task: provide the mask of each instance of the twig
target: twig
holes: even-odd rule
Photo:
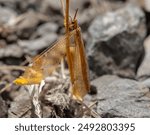
[[[64,59],[62,59],[61,62],[61,74],[63,79],[66,79],[65,70]]]
[[[24,71],[26,67],[24,66],[16,66],[12,65],[14,66],[2,66],[1,65],[0,70],[19,70]]]
[[[78,101],[83,105],[81,106],[84,106],[88,112],[90,112],[91,115],[95,118],[100,118],[100,115],[98,113],[91,109],[91,107],[97,103],[98,102],[94,102],[92,105],[88,106],[83,102],[82,101]]]
[[[33,108],[32,106],[33,113],[32,111],[33,117],[36,117],[41,118],[42,116],[42,111],[41,107],[40,94],[44,85],[45,85],[45,81],[43,79],[40,84],[38,84],[26,86],[29,93],[31,97],[32,104]]]
[[[9,83],[11,84],[8,84],[3,88],[0,90],[0,94],[2,94],[5,90],[13,85],[13,83]]]

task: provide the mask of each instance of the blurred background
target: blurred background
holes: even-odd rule
[[[150,0],[70,0],[70,11],[72,18],[74,15],[77,8],[79,11],[77,17],[79,24],[81,27],[86,49],[86,52],[89,64],[90,72],[90,80],[93,81],[104,75],[111,75],[100,80],[105,82],[111,76],[121,77],[123,79],[131,79],[138,82],[144,82],[145,88],[149,88],[150,84],[145,82],[149,82],[150,70],[150,36],[149,38],[150,30]],[[65,33],[63,22],[63,11],[60,0],[0,0],[0,89],[4,88],[8,84],[12,83],[14,79],[18,77],[22,72],[21,67],[8,67],[11,66],[26,66],[32,59],[35,56],[51,45],[54,42],[62,35]],[[9,112],[12,108],[12,102],[15,102],[16,97],[20,96],[20,87],[13,85],[0,94],[0,117],[14,117]],[[124,114],[116,114],[113,116],[127,117],[134,116],[134,114]],[[136,117],[149,117],[149,114],[141,115],[137,114]],[[95,87],[100,87],[99,81],[94,83]],[[107,117],[106,112],[110,109],[106,108],[104,117]],[[129,84],[124,83],[120,85],[128,86]],[[135,86],[135,82],[131,82],[132,86]],[[150,111],[144,110],[148,113]],[[111,79],[115,81],[115,78]]]

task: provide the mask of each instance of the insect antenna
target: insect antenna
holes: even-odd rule
[[[65,11],[64,4],[63,0],[60,0],[61,5],[62,9],[63,17],[65,17]]]
[[[77,16],[78,11],[78,7],[75,12],[74,19],[72,20],[75,20]]]

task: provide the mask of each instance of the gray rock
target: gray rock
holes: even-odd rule
[[[148,0],[144,0],[144,6],[146,10],[146,11],[150,12],[150,1]],[[142,1],[143,0],[141,0],[141,1]]]
[[[41,4],[41,11],[43,12],[49,9],[55,10],[59,11],[63,9],[61,9],[61,4],[59,0],[43,0],[43,2]],[[77,8],[79,9],[83,9],[83,7],[87,4],[91,2],[88,0],[77,0],[79,1],[75,0],[71,0],[70,3],[70,12],[73,13],[74,13]],[[65,4],[65,1],[64,2]]]
[[[52,43],[57,39],[57,35],[53,33],[51,33],[49,34],[44,36],[37,39],[31,40],[24,40],[18,41],[18,43],[23,49],[24,47],[24,51],[27,53],[29,53],[33,54],[33,52],[36,52],[45,48],[51,45],[51,43]]]
[[[25,12],[30,9],[35,10],[37,10],[40,6],[43,1],[39,0],[0,0],[0,4],[1,2],[4,6],[9,7],[15,10],[20,13]]]
[[[78,18],[79,18],[78,20],[80,25],[81,23],[82,27],[83,28],[87,31],[87,27],[95,17],[101,14],[101,15],[109,11],[110,12],[111,12],[118,9],[123,7],[125,4],[124,2],[116,0],[110,1],[112,0],[94,0],[88,1],[90,0],[85,0],[85,2],[79,1],[79,6],[80,5],[82,5],[82,8],[79,8],[80,10],[78,10],[82,12],[78,14]],[[78,5],[78,4],[74,4],[76,8],[77,9],[78,7],[75,5]],[[85,10],[82,10],[80,9],[84,9]],[[77,2],[75,0],[73,1]]]
[[[82,29],[85,29],[87,32],[87,26],[89,26],[90,22],[96,17],[97,13],[95,9],[94,8],[90,8],[85,10],[79,14],[77,15],[80,17],[77,17],[81,19],[78,19],[79,24],[82,25]]]
[[[137,72],[137,77],[140,79],[145,79],[149,77],[150,77],[150,63],[149,65],[150,61],[150,36],[148,37],[147,38],[144,43],[145,53],[144,59],[143,60]]]
[[[19,58],[22,56],[23,56],[23,52],[22,48],[16,45],[10,45],[8,46],[7,46],[3,48],[0,49],[0,58],[8,57],[12,57]]]
[[[29,38],[31,35],[35,30],[39,24],[43,22],[47,22],[49,18],[46,16],[40,13],[38,13],[31,11],[29,11],[15,18],[13,19],[15,20],[11,20],[12,24],[9,25],[12,25],[14,27],[17,33],[17,35],[22,37]]]
[[[105,75],[93,81],[92,84],[93,85],[97,87],[98,94],[96,96],[92,97],[90,96],[86,98],[89,100],[94,100],[98,101],[97,110],[98,113],[101,114],[102,117],[131,117],[129,118],[136,117],[150,117],[150,111],[149,107],[150,103],[150,97],[147,96],[149,92],[150,95],[149,89],[139,82],[133,80],[127,79],[123,79],[116,76],[106,75]]]
[[[142,81],[140,82],[145,86],[150,89],[150,78],[147,79]]]
[[[135,6],[131,5],[130,5],[125,6],[125,7],[114,12],[108,12],[107,14],[98,16],[95,19],[90,26],[88,30],[89,35],[88,38],[87,45],[87,49],[88,53],[87,53],[91,70],[93,70],[97,75],[110,74],[119,74],[123,76],[132,77],[133,77],[140,62],[140,60],[144,53],[143,42],[145,35],[146,31],[145,26],[145,18],[144,14],[141,9]]]
[[[56,33],[58,29],[58,25],[54,23],[50,22],[46,23],[40,26],[39,27],[37,31],[38,36],[42,36],[46,35],[50,33]]]
[[[131,3],[136,4],[140,6],[146,10],[148,12],[150,12],[150,1],[148,0],[129,0],[129,2],[133,2]]]
[[[7,114],[8,107],[6,105],[4,101],[0,95],[0,118],[6,118]]]
[[[44,12],[49,8],[50,10],[52,8],[54,10],[60,10],[61,5],[60,2],[61,1],[53,0],[44,0],[41,4],[41,11]]]
[[[4,8],[0,6],[0,24],[5,24],[9,22],[12,18],[16,16],[16,12],[11,9],[4,7],[6,8]]]
[[[18,96],[17,95],[12,103],[11,101],[10,107],[8,111],[8,118],[18,118],[25,117],[30,118],[31,116],[31,101],[29,95],[26,90],[22,88],[21,90],[22,90]]]

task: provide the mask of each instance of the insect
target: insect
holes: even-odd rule
[[[77,99],[81,101],[83,100],[83,98],[88,92],[90,88],[89,78],[88,71],[88,65],[85,53],[84,45],[81,33],[81,29],[78,24],[76,17],[77,13],[77,10],[73,19],[70,20],[69,15],[69,0],[66,0],[66,10],[65,14],[64,23],[66,31],[66,34],[63,36],[55,43],[51,47],[47,49],[35,58],[32,61],[32,65],[28,67],[26,67],[24,74],[15,80],[14,83],[20,85],[25,85],[38,84],[53,72],[58,66],[63,58],[66,58],[67,60],[68,65],[70,73],[70,77],[72,86],[71,91],[73,96]]]

